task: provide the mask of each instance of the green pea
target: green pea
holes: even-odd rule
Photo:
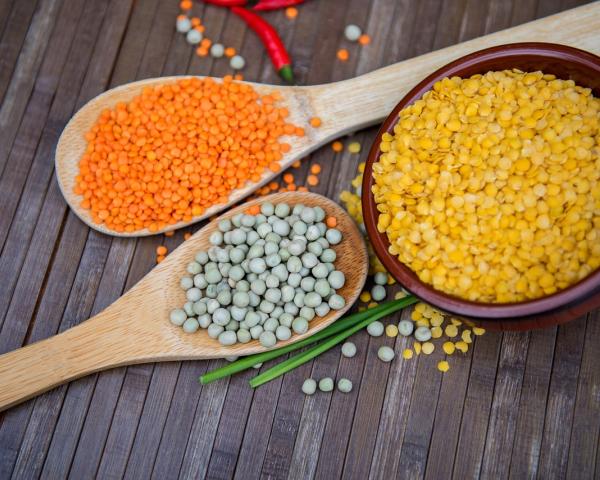
[[[381,301],[385,299],[386,295],[386,288],[381,285],[375,285],[371,290],[371,295],[373,300],[376,301]]]
[[[328,273],[328,281],[331,288],[338,290],[342,288],[345,284],[345,277],[344,273],[338,270],[334,270]]]
[[[368,334],[374,337],[378,337],[384,334],[384,327],[382,323],[378,321],[375,321],[373,322],[367,326],[367,330]]]
[[[183,328],[184,332],[188,333],[192,333],[196,332],[199,328],[199,324],[197,320],[193,318],[188,318],[183,324]]]
[[[316,266],[319,262],[319,261],[316,255],[310,252],[307,252],[302,255],[301,259],[303,266],[310,269]]]
[[[263,326],[264,330],[270,332],[275,332],[275,331],[279,325],[279,324],[276,319],[272,318],[268,318],[264,323]]]
[[[171,311],[170,316],[170,320],[174,325],[178,326],[182,326],[187,319],[187,315],[185,311],[182,309],[175,309]]]
[[[398,327],[399,333],[403,336],[410,336],[413,332],[414,328],[414,324],[412,321],[408,320],[401,320],[398,325]]]
[[[319,317],[323,317],[327,315],[328,315],[331,310],[331,308],[327,302],[322,302],[320,305],[315,308],[315,312]]]
[[[243,215],[244,214],[240,213],[235,215],[231,218],[232,225],[236,227],[240,227],[241,225],[241,219]]]
[[[241,219],[241,225],[244,227],[252,227],[254,226],[256,221],[255,216],[246,214],[244,214]]]
[[[212,269],[208,271],[205,273],[205,277],[206,281],[210,284],[215,284],[219,283],[222,279],[222,275],[218,268],[216,269]]]
[[[311,224],[315,222],[316,215],[314,209],[309,207],[305,207],[300,213],[300,217],[302,221],[308,224]]]
[[[289,273],[299,273],[302,268],[302,262],[299,257],[293,256],[288,259],[286,266]]]
[[[305,250],[306,246],[305,242],[303,242],[299,240],[294,240],[289,244],[288,248],[287,248],[290,254],[297,257],[301,255]]]
[[[304,299],[304,303],[306,307],[314,308],[321,304],[322,300],[322,298],[318,293],[314,292],[310,292],[305,295]]]
[[[199,315],[197,321],[198,319],[199,326],[204,329],[208,328],[211,324],[212,320],[211,316],[205,313],[206,314]]]
[[[348,379],[344,378],[341,378],[338,382],[338,390],[343,393],[348,393],[352,391],[353,386],[352,382]]]
[[[209,242],[213,245],[221,245],[223,242],[223,233],[217,230],[212,233],[209,237]]]
[[[326,263],[334,263],[337,257],[336,253],[333,249],[327,248],[329,249],[324,249],[319,257],[321,262]],[[320,248],[320,244],[318,244],[319,246]]]
[[[209,260],[207,252],[203,251],[201,251],[197,253],[195,257],[195,261],[201,265],[205,265],[208,261]]]
[[[217,296],[217,300],[220,305],[225,306],[229,305],[230,304],[232,300],[232,296],[229,290],[222,290]]]
[[[192,274],[190,275],[195,275],[201,272],[202,271],[202,267],[198,262],[194,261],[188,264],[186,269],[188,273]]]
[[[291,256],[290,252],[285,248],[283,248],[279,250],[279,256],[282,262],[287,262],[287,261]]]
[[[271,274],[276,276],[280,281],[280,282],[284,282],[289,279],[288,278],[289,274],[287,270],[286,265],[282,264],[280,264],[272,268],[271,273]]]
[[[186,291],[186,297],[188,301],[195,302],[199,301],[202,296],[201,290],[197,288],[194,287]]]
[[[384,362],[388,362],[392,361],[395,356],[395,353],[393,349],[387,346],[381,346],[378,350],[377,354],[379,359],[383,361]]]
[[[327,277],[329,273],[328,269],[325,264],[321,263],[318,263],[317,265],[313,267],[311,271],[314,277],[318,279]]]
[[[305,233],[305,238],[310,242],[316,241],[317,239],[321,237],[321,234],[318,228],[314,225],[310,225],[307,230],[306,235]]]
[[[313,241],[308,244],[307,249],[310,253],[312,253],[317,256],[320,256],[323,252],[323,248],[321,244],[317,241]]]
[[[320,207],[318,206],[314,206],[313,209],[315,216],[315,221],[318,222],[322,222],[325,218],[326,214],[324,210]]]
[[[314,284],[314,291],[319,295],[324,298],[328,296],[331,292],[331,288],[329,283],[328,280],[324,279],[318,279]]]
[[[237,228],[231,232],[231,243],[234,245],[239,245],[243,244],[246,240],[246,232],[245,232],[239,228]]]
[[[374,276],[374,280],[375,284],[383,286],[387,284],[387,274],[384,272],[377,272]]]
[[[260,325],[256,325],[250,328],[250,332],[252,339],[259,339],[260,335],[262,334],[264,330],[262,326]]]
[[[238,247],[235,247],[229,251],[229,255],[231,263],[235,264],[239,264],[244,260],[245,256],[245,255],[242,249]]]
[[[334,228],[332,229],[328,229],[326,233],[325,237],[330,244],[335,245],[336,245],[341,242],[342,239],[342,235],[340,231]]]
[[[207,328],[207,332],[210,338],[217,339],[220,334],[224,331],[224,327],[216,324],[215,323],[211,323]]]
[[[183,290],[187,290],[193,287],[194,285],[194,281],[192,277],[186,276],[181,278],[180,285]]]
[[[355,356],[357,352],[357,350],[356,345],[352,342],[346,342],[342,345],[341,350],[342,354],[344,357],[351,358]]]
[[[302,277],[299,273],[293,272],[295,273],[290,273],[287,279],[287,284],[295,288],[299,286],[301,282],[302,278]]]
[[[346,304],[345,299],[341,296],[337,294],[334,294],[329,298],[328,303],[332,310],[339,310],[343,308],[344,308],[345,304]]]
[[[420,342],[425,342],[430,340],[432,335],[431,331],[428,327],[422,326],[416,329],[414,333],[415,339],[419,341]]]
[[[300,220],[295,222],[292,226],[293,232],[298,235],[303,235],[306,233],[308,226],[307,228],[307,224]]]
[[[317,383],[314,379],[310,378],[304,381],[301,388],[302,392],[307,395],[312,395],[316,392],[317,388]]]
[[[277,288],[270,288],[266,290],[264,297],[266,300],[274,304],[275,304],[281,300],[281,291]]]
[[[223,219],[218,222],[218,229],[222,232],[224,233],[229,231],[232,229],[232,225],[230,220],[228,219]]]
[[[200,301],[193,303],[193,310],[194,314],[198,315],[202,315],[206,313],[207,311],[207,307],[205,302]]]
[[[332,378],[328,377],[326,377],[319,380],[318,386],[320,390],[324,392],[328,392],[332,391],[334,387],[334,383]]]
[[[224,331],[218,335],[218,340],[221,344],[225,346],[229,346],[235,344],[237,340],[237,337],[236,332],[232,331]]]
[[[225,326],[225,330],[228,331],[232,331],[237,332],[235,331],[239,330],[239,322],[238,322],[234,320],[230,320],[230,322]]]
[[[262,300],[259,305],[259,310],[264,313],[267,314],[271,313],[274,310],[275,306],[273,303],[267,300]]]
[[[241,308],[246,307],[248,306],[249,302],[249,297],[248,293],[239,291],[237,291],[233,296],[232,300],[234,305]]]
[[[274,213],[277,217],[282,218],[282,219],[289,215],[290,212],[290,208],[288,204],[284,203],[280,203],[275,206]]]
[[[275,334],[277,339],[283,341],[288,340],[291,336],[291,329],[283,325],[279,325],[275,330]]]
[[[277,341],[276,337],[274,333],[269,331],[263,331],[260,335],[259,337],[259,341],[262,346],[266,348],[270,348],[274,346],[275,345]]]
[[[272,268],[280,264],[282,260],[279,254],[275,253],[266,257],[265,262],[267,266]]]
[[[267,217],[268,217],[274,214],[275,208],[272,203],[268,202],[264,202],[261,206],[261,213]]]
[[[292,325],[292,329],[295,333],[300,334],[306,333],[308,330],[309,325],[307,320],[306,319],[302,317],[298,317],[293,320]]]
[[[288,313],[283,313],[279,316],[278,320],[280,324],[285,326],[289,328],[290,326],[291,328],[294,319],[293,315],[292,315]]]
[[[300,283],[300,288],[305,292],[310,292],[314,290],[315,285],[316,281],[314,278],[310,277],[303,277]]]
[[[208,286],[208,282],[207,282],[204,274],[200,273],[200,274],[195,275],[193,281],[193,285],[197,287],[197,288],[204,289]]]
[[[251,336],[249,330],[240,328],[236,333],[237,339],[238,342],[243,343],[247,343],[251,340]]]
[[[301,306],[299,313],[300,317],[304,318],[308,321],[310,322],[315,316],[315,311],[312,307],[304,306],[302,308]]]

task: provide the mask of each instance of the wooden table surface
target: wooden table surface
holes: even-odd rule
[[[560,327],[526,333],[491,333],[478,338],[467,355],[453,355],[448,374],[436,370],[442,351],[408,361],[380,362],[375,355],[378,346],[392,339],[371,339],[364,332],[356,336],[358,357],[341,360],[338,349],[252,392],[247,383],[253,371],[200,388],[196,378],[222,361],[137,365],[96,374],[57,388],[0,415],[0,479],[17,478],[259,478],[446,478],[591,478],[600,476],[600,361],[600,319],[597,312]],[[74,111],[103,90],[141,78],[188,73],[221,76],[229,72],[227,62],[197,57],[182,36],[173,31],[179,3],[175,0],[0,0],[0,354],[44,338],[77,324],[107,306],[154,266],[156,246],[164,242],[171,250],[182,241],[183,231],[170,238],[116,239],[91,231],[68,210],[53,175],[53,154],[60,133]],[[403,59],[576,6],[577,0],[312,0],[300,8],[298,18],[292,22],[280,12],[268,14],[289,45],[300,84],[312,84],[348,78]],[[196,5],[194,12],[201,16],[211,37],[236,47],[247,58],[246,79],[272,83],[279,82],[256,37],[224,10]],[[364,146],[361,155],[335,154],[327,147],[317,152],[293,173],[304,182],[310,164],[319,162],[323,168],[320,185],[312,190],[335,198],[348,186],[374,135],[373,129],[355,135]],[[348,376],[356,386],[351,394],[320,394],[307,398],[299,391],[302,380],[309,376]],[[352,46],[347,64],[335,60],[346,23],[361,24],[374,40],[369,47]],[[400,352],[406,340],[397,340],[395,347]]]

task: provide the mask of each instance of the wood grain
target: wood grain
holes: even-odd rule
[[[185,275],[185,268],[198,250],[210,248],[209,236],[215,230],[215,222],[198,232],[116,302],[88,321],[57,336],[0,356],[0,381],[5,387],[0,394],[0,408],[5,408],[66,381],[112,367],[157,361],[201,359],[257,353],[264,350],[257,341],[225,347],[209,337],[205,330],[189,336],[167,321],[170,310],[184,303],[185,297],[178,280]],[[346,300],[346,307],[314,320],[309,331],[279,344],[283,346],[306,337],[324,328],[347,311],[358,297],[366,278],[367,270],[367,255],[363,239],[354,222],[340,206],[317,194],[289,192],[276,194],[250,202],[229,211],[220,218],[229,218],[251,206],[267,201],[323,207],[328,215],[338,218],[338,227],[344,236],[343,241],[333,248],[339,256],[335,266],[346,275],[346,284],[339,292]]]

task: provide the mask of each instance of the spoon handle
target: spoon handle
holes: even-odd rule
[[[110,312],[104,311],[87,321],[60,334],[4,354],[0,356],[0,411],[1,411],[61,384],[94,372],[122,365],[147,361],[143,357],[137,362],[132,358],[131,352],[135,351],[134,344],[148,340],[140,337],[141,332],[136,332],[137,337],[126,331],[123,322],[111,318]]]
[[[438,68],[451,61],[472,52],[500,44],[531,41],[559,43],[582,49],[598,55],[600,51],[600,1],[590,4],[455,45],[391,65],[351,79],[330,84],[307,87],[323,123],[319,133],[327,138],[343,135],[380,121],[387,116],[404,95],[420,81]]]

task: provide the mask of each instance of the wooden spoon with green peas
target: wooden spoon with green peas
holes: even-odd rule
[[[381,121],[413,86],[433,71],[452,60],[477,50],[505,43],[528,41],[544,41],[574,46],[596,54],[600,54],[600,1],[452,46],[411,59],[347,80],[324,85],[293,87],[251,84],[262,95],[278,90],[283,96],[282,102],[290,110],[290,122],[300,126],[306,126],[306,136],[288,139],[292,148],[280,162],[283,170],[319,147],[341,136]],[[73,192],[80,159],[86,148],[85,136],[103,109],[114,107],[119,102],[128,102],[141,92],[144,87],[172,82],[185,77],[162,77],[134,82],[109,90],[90,101],[72,118],[60,138],[56,152],[56,171],[60,187],[66,200],[75,213],[92,228],[111,235],[136,237],[154,234],[148,230],[140,230],[130,233],[116,232],[94,222],[88,211],[80,206],[82,198]],[[259,181],[232,192],[227,203],[215,205],[190,221],[173,224],[155,233],[177,229],[209,217],[235,204],[279,174],[267,170]],[[318,117],[323,121],[320,128],[307,127],[311,117]]]
[[[215,339],[209,337],[205,329],[189,334],[169,321],[170,312],[185,303],[186,296],[180,284],[181,279],[186,273],[186,268],[199,250],[207,250],[210,246],[209,238],[220,220],[227,219],[265,201],[275,204],[284,202],[290,205],[302,204],[309,207],[320,206],[328,216],[337,218],[337,228],[342,234],[342,242],[332,247],[336,253],[335,268],[345,274],[346,283],[338,292],[345,300],[345,306],[339,310],[333,310],[325,316],[312,319],[307,332],[276,344],[275,349],[300,340],[323,329],[345,313],[356,300],[365,283],[368,269],[368,257],[364,240],[355,223],[339,205],[325,197],[313,193],[287,192],[256,199],[231,210],[203,228],[170,254],[129,291],[102,312],[79,325],[51,338],[35,343],[0,356],[0,411],[60,384],[91,373],[118,366],[149,362],[218,358],[229,356],[241,356],[267,351],[256,339],[248,343],[223,346]]]

